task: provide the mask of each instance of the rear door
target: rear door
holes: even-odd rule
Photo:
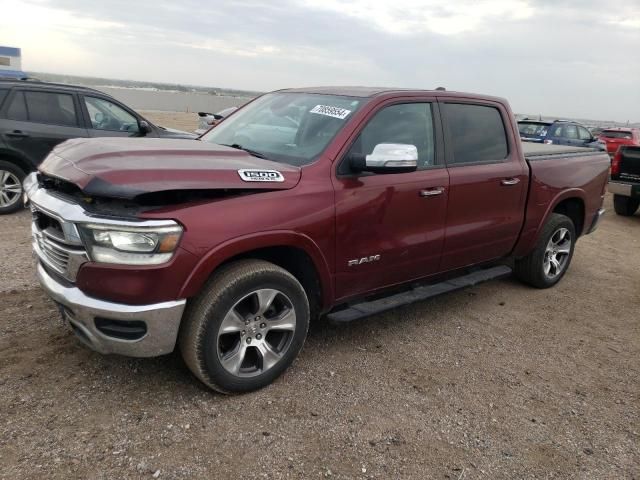
[[[433,98],[410,98],[405,100],[394,99],[384,103],[371,112],[365,124],[354,136],[337,169],[337,174],[334,179],[336,219],[336,291],[338,299],[348,297],[434,274],[438,269],[444,236],[444,226],[448,193],[448,174],[443,162],[443,150],[437,103]],[[391,174],[355,173],[349,169],[348,154],[370,154],[376,145],[382,143],[411,144],[418,149],[418,171]]]
[[[522,225],[527,190],[528,170],[520,157],[509,120],[510,112],[501,103],[468,101],[444,98],[440,100],[445,137],[447,167],[449,174],[449,189],[445,238],[440,270],[445,271],[483,262],[505,256],[510,253],[517,240]]]
[[[4,143],[10,148],[28,159],[34,166],[39,164],[56,145],[68,139],[82,137],[87,137],[88,133],[81,125],[76,95],[65,91],[55,91],[15,89],[3,106],[3,121],[0,130]]]

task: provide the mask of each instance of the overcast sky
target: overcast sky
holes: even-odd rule
[[[149,0],[0,0],[0,45],[22,47],[24,70],[260,90],[328,84],[437,88],[492,94],[508,98],[517,112],[620,121],[640,121],[640,0],[597,1],[593,0],[386,0],[181,0],[177,1]]]

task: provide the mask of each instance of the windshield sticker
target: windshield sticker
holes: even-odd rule
[[[245,169],[239,169],[238,173],[241,179],[246,182],[284,182],[284,177],[279,171],[273,170]]]
[[[351,110],[344,109],[338,107],[321,105],[316,105],[312,110],[311,108],[310,113],[313,113],[332,117],[344,120],[351,112]]]

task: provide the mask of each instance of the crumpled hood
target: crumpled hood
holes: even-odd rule
[[[86,195],[130,199],[142,194],[163,191],[231,189],[254,190],[277,190],[290,189],[298,183],[301,175],[301,168],[254,157],[241,150],[194,140],[184,140],[149,138],[96,138],[69,140],[57,146],[39,167],[40,172],[76,184]]]

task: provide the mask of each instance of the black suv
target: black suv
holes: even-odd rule
[[[27,173],[36,169],[55,145],[71,138],[85,137],[138,136],[194,139],[196,135],[156,126],[112,97],[96,90],[85,87],[36,81],[14,80],[0,80],[0,215],[17,211],[22,205],[22,181]]]

